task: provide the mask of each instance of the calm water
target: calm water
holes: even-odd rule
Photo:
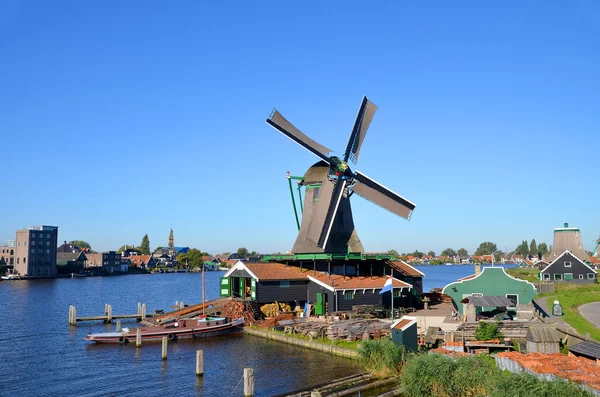
[[[72,304],[76,306],[78,316],[102,314],[105,303],[112,303],[114,314],[133,313],[137,311],[137,302],[147,303],[148,312],[158,309],[169,310],[176,300],[194,304],[201,301],[201,275],[196,273],[163,274],[28,281],[0,281],[0,300],[4,307],[0,332],[0,396],[63,396],[67,395],[88,396],[137,396],[158,395],[181,396],[195,395],[210,396],[239,396],[243,394],[243,384],[239,383],[245,367],[255,368],[256,396],[267,396],[308,387],[336,378],[358,373],[361,369],[355,361],[245,335],[184,341],[169,345],[169,356],[166,364],[161,361],[160,344],[146,344],[139,350],[133,345],[97,345],[86,342],[82,339],[90,329],[95,332],[114,330],[114,325],[91,323],[74,327],[68,325],[68,307]],[[419,270],[425,273],[424,290],[444,285],[475,272],[472,265],[420,266]],[[207,272],[206,277],[207,300],[218,296],[218,279],[224,272]],[[205,364],[205,376],[198,380],[195,375],[195,352],[198,348],[204,350]],[[137,326],[134,321],[123,326]]]
[[[0,281],[0,301],[4,307],[0,332],[0,396],[153,396],[157,395],[180,396],[200,395],[205,396],[229,396],[238,384],[233,396],[243,395],[243,382],[238,385],[245,367],[254,368],[256,396],[267,396],[308,387],[335,378],[357,373],[362,370],[355,361],[245,335],[201,339],[194,341],[183,341],[169,345],[168,360],[163,365],[160,344],[146,344],[139,350],[133,345],[95,345],[82,340],[90,328],[94,332],[114,330],[115,325],[89,324],[72,327],[68,325],[68,308],[70,304],[77,306],[77,316],[102,314],[105,303],[112,303],[114,314],[137,312],[137,302],[147,302],[148,312],[158,309],[167,309],[177,301],[196,303],[201,302],[201,275],[194,273],[163,274],[28,281]],[[207,272],[206,277],[207,299],[216,298],[218,293],[218,279],[224,272]],[[195,350],[204,349],[205,376],[198,381],[195,375]],[[134,321],[123,326],[137,326]]]

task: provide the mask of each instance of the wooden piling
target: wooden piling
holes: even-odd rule
[[[116,332],[121,332],[121,322],[122,321],[118,320],[116,322]]]
[[[162,340],[162,359],[165,360],[167,359],[167,347],[168,341],[167,337],[163,337]]]
[[[184,302],[182,301],[181,300],[179,309],[181,309],[185,308]]]
[[[72,305],[70,305],[69,310],[69,324],[72,325],[76,325],[76,307]]]
[[[196,375],[199,376],[203,376],[203,351],[201,350],[197,350],[196,353]]]
[[[141,328],[138,328],[136,332],[136,347],[141,347],[142,343],[142,341]]]
[[[251,368],[245,368],[244,371],[244,397],[253,397],[254,395],[254,382],[253,369]]]
[[[175,310],[178,310],[179,308],[179,301],[176,301],[175,306]]]
[[[137,307],[137,314],[141,316],[142,314],[142,303],[140,302],[138,302]]]
[[[106,304],[106,317],[107,315],[106,323],[112,323],[112,305],[108,304]]]
[[[146,303],[143,303],[141,306],[141,320],[144,321],[146,320]]]

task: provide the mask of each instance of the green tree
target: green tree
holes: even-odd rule
[[[186,266],[186,265],[190,268],[200,268],[203,264],[202,257],[204,253],[197,249],[193,248],[189,249],[187,253],[182,253],[178,255],[176,259],[180,266]]]
[[[532,256],[537,256],[538,254],[538,247],[534,238],[531,242],[530,244],[529,253]]]
[[[402,254],[401,256],[401,260],[406,262],[409,259],[407,254]]]
[[[428,254],[428,256],[433,257],[435,257],[436,256],[434,251],[429,251]]]
[[[143,237],[141,244],[139,248],[141,254],[145,255],[149,255],[151,254],[150,247],[150,243],[149,238],[147,234],[146,233]]]
[[[461,249],[457,250],[457,254],[462,257],[463,256],[468,256],[468,251],[464,248],[459,248]]]
[[[547,244],[544,242],[542,243],[540,243],[537,248],[539,253],[542,255],[547,255],[549,252]]]
[[[388,251],[387,254],[390,255],[394,256],[396,258],[400,257],[399,253],[396,250],[392,249]]]
[[[443,251],[442,250],[442,255],[445,256],[456,256],[456,251],[451,248],[448,248]]]
[[[71,244],[75,245],[78,247],[82,249],[86,249],[91,250],[91,247],[89,243],[83,240],[72,240],[68,243]]]
[[[515,249],[515,254],[518,255],[526,257],[529,253],[529,250],[530,248],[528,243],[527,240],[523,240],[521,244]]]
[[[495,252],[497,251],[497,247],[495,243],[489,242],[482,242],[476,250],[474,255],[478,256],[485,255],[490,255]]]
[[[238,247],[237,254],[241,257],[247,257],[249,252],[248,251],[246,248],[242,247],[240,247],[239,249]]]
[[[412,253],[412,257],[413,256],[417,258],[422,258],[424,255],[424,253],[417,250],[416,250]]]

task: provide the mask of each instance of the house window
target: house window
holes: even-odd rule
[[[50,250],[48,249],[46,249],[46,253],[49,254],[50,252]]]
[[[400,297],[401,297],[402,288],[398,288],[393,290],[393,295],[395,298]]]
[[[354,291],[344,291],[344,299],[347,300],[353,300],[354,298]]]
[[[588,273],[587,275],[587,279],[589,280],[593,280],[595,278],[595,274],[593,273]]]
[[[31,245],[35,245],[36,241],[31,241]]]
[[[564,280],[573,280],[573,274],[571,273],[565,273],[564,276]]]
[[[23,264],[24,264],[28,263],[26,261],[26,257],[24,257],[23,260]]]
[[[19,240],[18,245],[19,246],[21,246],[21,242]]]
[[[23,246],[27,246],[27,242],[25,241],[23,244]]]
[[[571,263],[570,261],[566,261],[565,263],[564,261],[564,267],[569,267],[569,268],[571,267]]]
[[[32,233],[31,236],[33,238],[35,238],[36,237],[35,233]]]
[[[518,295],[514,294],[507,294],[506,297],[513,302],[513,307],[517,305],[518,303]]]
[[[484,296],[483,293],[472,293],[471,296],[476,297],[482,297]]]
[[[554,280],[562,280],[562,274],[554,274]]]
[[[583,274],[579,274],[579,279],[581,279],[579,280],[584,279],[584,275]]]
[[[46,238],[50,238],[50,234],[48,234],[47,233]]]
[[[16,263],[19,264],[20,262],[19,263],[20,258],[18,256],[17,259]]]
[[[31,254],[35,254],[35,249],[32,248],[31,250]]]
[[[288,281],[280,281],[280,288],[289,288],[290,286],[290,282]]]
[[[551,277],[549,273],[544,273],[543,275],[543,279],[546,280],[551,280]]]
[[[46,245],[49,246],[50,244],[49,240],[48,242],[47,240]]]

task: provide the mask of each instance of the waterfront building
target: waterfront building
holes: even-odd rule
[[[0,260],[7,266],[14,266],[14,257],[15,247],[16,243],[15,240],[10,240],[6,243],[0,244]]]
[[[92,270],[95,274],[105,273],[112,274],[121,272],[121,255],[113,251],[102,253],[89,253],[85,254],[87,258],[86,268]]]
[[[422,273],[403,261],[393,262],[374,258],[367,260],[330,261],[316,260],[299,261],[295,260],[287,263],[271,262],[249,262],[239,260],[221,279],[221,296],[231,296],[249,299],[261,304],[277,302],[302,307],[308,302],[314,304],[314,315],[329,315],[339,311],[350,311],[354,305],[373,305],[390,309],[392,297],[391,291],[380,294],[387,280],[392,276],[394,308],[419,306],[422,292]]]
[[[496,300],[504,302],[508,299],[512,304],[506,308],[510,310],[516,310],[516,304],[528,304],[537,295],[537,291],[534,285],[530,282],[518,279],[507,274],[503,267],[484,267],[480,272],[480,265],[475,265],[475,274],[465,277],[444,287],[442,293],[451,297],[454,306],[460,315],[465,314],[464,310],[468,302],[463,303],[464,298],[473,297],[493,298],[498,297],[503,298]],[[475,309],[477,313],[493,310],[496,305],[479,306]],[[487,299],[491,302],[495,299]]]
[[[541,271],[540,278],[545,281],[581,283],[596,283],[596,271],[590,266],[581,260],[567,249],[565,251]]]
[[[141,269],[151,269],[157,267],[157,260],[151,255],[131,255],[129,258],[131,266],[137,267]]]
[[[63,274],[78,273],[84,270],[86,264],[88,259],[85,253],[81,251],[77,252],[57,252],[56,256],[57,274]]]
[[[46,277],[52,277],[56,276],[56,252],[58,232],[58,226],[32,226],[27,229],[19,230],[16,233],[15,260],[14,270],[21,275],[29,278]]]
[[[564,223],[564,227],[554,229],[554,238],[552,247],[552,251],[549,256],[549,261],[554,261],[567,250],[581,261],[588,261],[589,258],[587,252],[585,251],[579,228],[569,227],[569,223]]]
[[[62,252],[64,253],[69,252],[82,252],[83,250],[75,244],[67,243],[67,241],[65,241],[62,245],[58,247],[56,251],[57,253]]]

